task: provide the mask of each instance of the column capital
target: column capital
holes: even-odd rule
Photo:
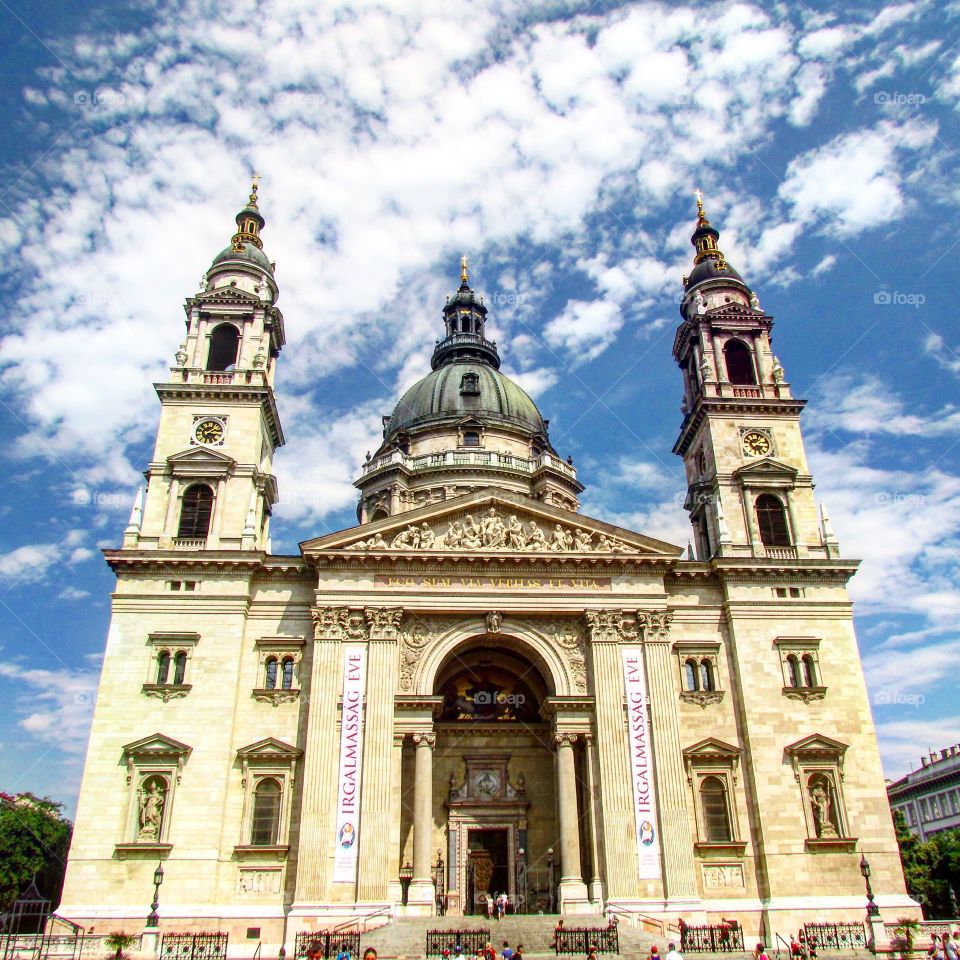
[[[613,643],[620,642],[624,636],[623,611],[615,611],[603,610],[597,611],[589,610],[584,612],[591,643],[608,642]]]
[[[396,640],[399,627],[404,613],[403,608],[370,607],[363,610],[370,640]]]
[[[667,611],[646,611],[638,610],[636,616],[638,631],[642,631],[642,638],[644,643],[669,643],[670,628],[674,613]]]
[[[577,741],[580,734],[564,732],[566,733],[554,733],[554,741],[558,748],[565,746],[573,746]]]
[[[314,640],[349,640],[366,641],[368,634],[367,627],[362,613],[357,610],[352,610],[347,607],[330,606],[311,608],[311,615],[314,625]]]
[[[424,746],[432,750],[436,743],[436,735],[433,733],[416,733],[412,735],[413,742],[417,748]]]

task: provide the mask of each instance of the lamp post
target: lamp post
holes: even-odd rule
[[[147,919],[147,927],[157,927],[159,923],[159,917],[158,913],[159,903],[159,888],[163,881],[164,872],[162,867],[162,863],[158,863],[158,866],[154,872],[153,878],[154,886],[154,891],[153,900],[151,906],[151,911]]]
[[[516,886],[516,904],[515,908],[516,912],[528,913],[527,896],[527,879],[526,874],[525,851],[522,846],[517,849]]]
[[[874,895],[870,881],[871,871],[869,863],[862,853],[860,864],[860,871],[865,881],[867,898],[868,902],[867,907],[867,918],[878,917],[880,913],[879,908],[874,901]]]
[[[547,858],[548,874],[549,896],[549,913],[555,913],[555,886],[554,863],[554,851],[552,847],[546,851]]]

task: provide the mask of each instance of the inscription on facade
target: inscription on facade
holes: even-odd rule
[[[571,591],[608,592],[612,590],[612,577],[531,577],[463,576],[459,575],[431,576],[413,575],[409,576],[377,575],[375,579],[375,587],[379,589],[462,591],[488,590],[493,591],[514,591],[544,593]]]

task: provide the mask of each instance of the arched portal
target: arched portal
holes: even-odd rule
[[[420,679],[430,678],[430,687],[419,694],[435,703],[432,728],[432,857],[439,908],[455,914],[486,915],[491,900],[506,893],[510,912],[550,913],[560,909],[557,889],[560,879],[560,839],[558,826],[553,704],[559,684],[564,695],[567,678],[543,646],[510,634],[490,633],[480,632],[441,641],[442,655],[435,650]],[[402,772],[401,867],[415,862],[416,805],[417,743],[405,747]]]

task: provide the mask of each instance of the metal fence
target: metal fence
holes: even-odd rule
[[[228,934],[219,932],[206,932],[202,933],[170,933],[164,934],[161,941],[160,956],[161,960],[225,960],[227,954]]]
[[[468,957],[473,956],[487,944],[491,939],[489,928],[483,929],[450,930],[435,929],[427,931],[426,937],[425,956],[441,956],[444,950],[449,950],[451,957],[455,952],[455,947],[459,945],[464,955]]]
[[[301,960],[306,957],[312,945],[316,943],[324,958],[336,958],[341,952],[348,951],[353,958],[359,956],[360,948],[360,933],[356,931],[319,931],[315,932],[302,932],[297,934],[295,938],[295,960]]]
[[[700,952],[721,952],[744,951],[743,929],[739,925],[725,924],[717,925],[681,926],[681,951],[693,953]]]
[[[105,946],[108,935],[72,934],[0,934],[0,960],[86,960],[90,958],[102,959],[104,955],[113,953]],[[127,948],[127,952],[138,952],[141,948],[141,936],[136,934],[133,944]]]
[[[599,953],[619,953],[619,938],[616,924],[612,923],[605,927],[597,928],[562,928],[555,931],[555,948],[556,954],[576,954],[587,955],[593,947]]]
[[[847,923],[810,923],[804,924],[804,934],[807,944],[819,950],[846,950],[860,948],[865,950],[867,941],[864,925],[861,921]]]

